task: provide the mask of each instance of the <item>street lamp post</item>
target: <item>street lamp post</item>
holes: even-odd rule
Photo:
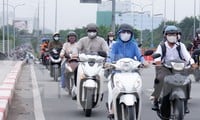
[[[174,0],[174,25],[175,23],[176,11],[176,1]]]
[[[153,14],[152,17],[152,28],[151,41],[151,46],[149,47],[153,48],[154,46],[153,39],[154,41],[154,35],[153,31],[154,27],[153,29],[154,25],[154,16],[164,15],[161,13],[157,14]]]
[[[164,2],[164,26],[166,26],[166,0]]]
[[[112,32],[116,33],[115,32],[115,13],[116,9],[115,11],[116,7],[116,1],[114,0],[112,0]]]
[[[193,37],[195,37],[195,33],[196,23],[195,24],[196,20],[196,0],[194,0],[194,15],[193,28]]]
[[[7,1],[7,15],[6,20],[7,18],[6,22],[7,20],[7,54],[9,58],[9,21],[8,16],[9,18],[8,11],[9,11],[8,6],[8,0]]]
[[[154,4],[153,0],[152,1],[152,26],[151,39],[151,48],[155,47],[154,46],[153,39],[153,28],[154,16],[154,6],[153,2]]]
[[[3,15],[2,19],[3,18],[2,22],[3,20],[3,25],[2,36],[3,42],[2,40],[2,45],[3,53],[5,53],[5,1],[3,0],[3,13],[2,17]]]
[[[14,46],[14,50],[16,46],[16,34],[15,23],[14,25],[15,21],[15,16],[16,12],[15,14],[16,10],[17,7],[25,5],[26,4],[19,4],[14,6],[9,4],[6,4],[10,7],[13,8],[13,32]]]
[[[55,32],[57,32],[57,0],[55,2]]]
[[[142,6],[138,4],[132,3],[132,4],[137,6],[140,7],[141,11],[141,31],[139,32],[141,32],[140,36],[141,34],[140,38],[141,36],[140,41],[142,45],[143,39],[143,32],[142,34],[143,28],[143,17],[144,11],[143,11],[145,7],[152,6],[153,8],[153,5],[151,4],[149,4]]]

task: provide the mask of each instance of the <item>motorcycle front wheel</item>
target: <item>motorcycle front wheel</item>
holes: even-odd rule
[[[135,106],[127,106],[124,104],[122,104],[122,120],[136,120],[136,111]]]
[[[53,69],[54,75],[53,73],[54,77],[54,81],[56,81],[57,83],[58,79],[58,68],[54,67]]]
[[[90,117],[92,112],[93,102],[93,89],[90,89],[86,88],[86,96],[85,103],[85,107],[84,112],[85,110],[85,115],[86,117]]]
[[[175,101],[174,99],[173,106],[173,111],[174,119],[172,120],[183,120],[184,118],[184,100],[180,99],[176,99]]]

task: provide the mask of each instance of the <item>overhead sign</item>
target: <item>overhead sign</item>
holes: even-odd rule
[[[101,3],[101,0],[80,0],[80,3]]]

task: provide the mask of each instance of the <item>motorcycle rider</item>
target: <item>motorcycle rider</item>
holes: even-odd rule
[[[103,37],[98,36],[98,28],[96,24],[94,23],[89,23],[86,27],[87,36],[80,38],[80,39],[77,43],[76,50],[73,52],[80,53],[88,53],[101,51],[105,51],[107,53],[109,48],[108,47],[107,43],[106,42]],[[75,85],[72,90],[72,93],[75,93],[76,89],[77,79],[77,69],[79,68],[76,68],[74,72],[74,78],[75,82],[74,80]],[[72,99],[76,99],[76,95],[74,94],[74,97],[72,94]]]
[[[60,34],[57,32],[53,34],[53,41],[50,41],[48,48],[49,50],[53,48],[62,48],[62,42],[60,40]]]
[[[110,31],[107,35],[107,37],[106,41],[110,49],[111,49],[112,46],[115,42],[115,33],[111,31],[111,33]]]
[[[160,65],[164,63],[165,61],[172,60],[184,60],[189,63],[190,63],[192,68],[196,68],[197,66],[194,62],[194,61],[187,50],[185,45],[181,42],[179,41],[178,43],[178,31],[177,27],[173,25],[170,25],[166,27],[164,34],[164,38],[166,39],[164,43],[163,43],[166,47],[165,56],[162,50],[162,48],[161,44],[159,44],[155,52],[161,54],[161,57],[157,58],[154,60],[156,65]],[[152,105],[152,110],[158,110],[158,99],[160,95],[163,85],[163,81],[165,76],[168,75],[172,74],[169,68],[167,68],[163,66],[157,66],[156,69],[156,77],[154,81],[154,90],[152,94],[152,95],[154,98],[153,107]],[[188,107],[187,106],[187,100],[186,102],[186,108],[185,112],[188,113],[189,111]],[[178,46],[180,46],[180,53],[182,58],[180,58],[179,52],[177,49]],[[189,97],[189,89],[188,91],[188,99]]]
[[[147,65],[143,56],[142,56],[138,46],[134,39],[133,27],[128,24],[121,24],[117,33],[117,37],[116,42],[117,43],[113,44],[112,48],[109,54],[110,58],[110,62],[119,60],[121,58],[129,58],[136,59],[140,61],[146,65]],[[108,118],[114,118],[113,110],[112,105],[112,83],[111,79],[108,83],[108,105],[109,113]],[[115,73],[111,74],[114,75],[114,74]]]
[[[69,31],[67,34],[67,39],[65,43],[63,45],[62,49],[60,53],[60,57],[63,59],[65,56],[68,60],[70,58],[69,54],[72,53],[76,46],[76,43],[78,38],[77,34],[73,31]],[[65,78],[65,65],[66,61],[65,59],[61,66],[61,87],[64,88],[66,87],[65,80],[66,76]]]
[[[200,29],[199,27],[196,31],[195,37],[193,41],[193,50],[198,49],[200,49]]]
[[[40,59],[43,60],[44,52],[45,54],[47,47],[48,49],[49,39],[48,38],[42,38],[42,42],[40,46]],[[42,60],[42,62],[43,62],[43,61]]]
[[[48,50],[50,50],[54,48],[62,48],[62,44],[63,45],[61,41],[60,43],[60,35],[57,31],[56,33],[54,33],[52,37],[53,39],[53,41],[50,41],[48,46]],[[52,65],[50,65],[50,75],[53,76],[52,67]]]

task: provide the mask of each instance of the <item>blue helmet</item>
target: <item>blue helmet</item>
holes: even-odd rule
[[[47,41],[48,43],[49,39],[45,37],[41,39],[42,42],[46,42]]]
[[[178,28],[177,27],[173,25],[170,25],[166,27],[165,30],[164,35],[171,34],[178,34]]]

